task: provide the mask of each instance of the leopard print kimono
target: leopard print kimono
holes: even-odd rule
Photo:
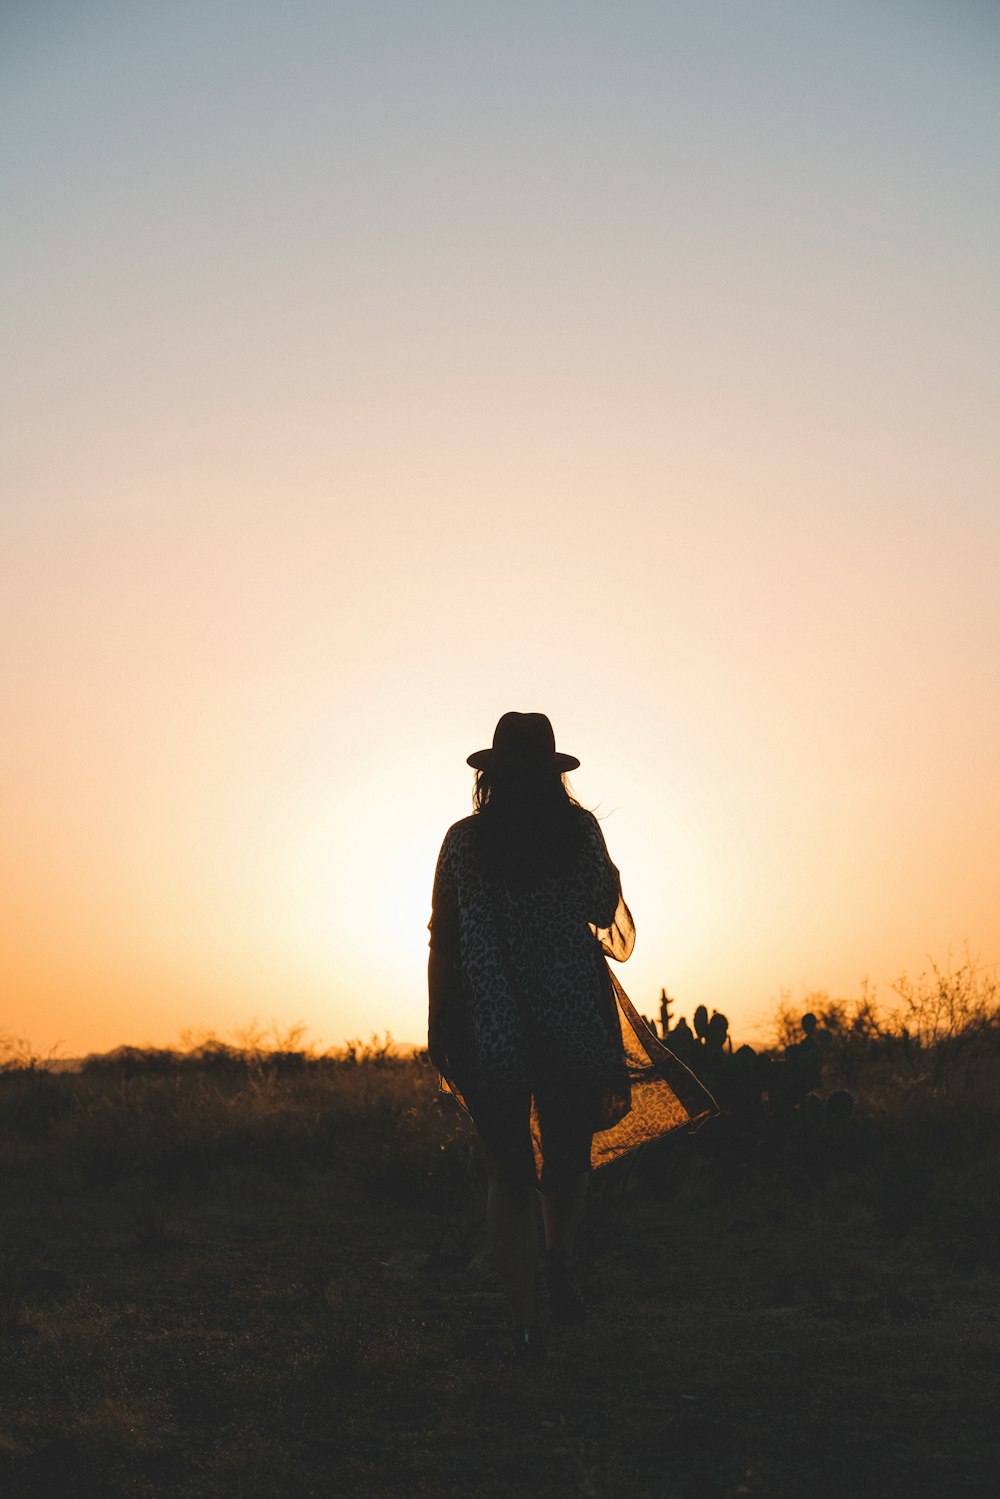
[[[602,1164],[647,1139],[715,1110],[712,1100],[690,1072],[659,1043],[638,1016],[606,965],[605,954],[623,961],[633,950],[634,928],[597,818],[580,808],[582,838],[571,873],[520,893],[488,880],[477,849],[476,814],[454,824],[446,834],[435,871],[430,946],[447,954],[456,966],[469,1047],[461,1076],[445,1080],[460,1099],[469,1091],[523,1095],[530,1090],[533,1060],[542,1053],[585,1092],[601,1097],[591,1163]]]

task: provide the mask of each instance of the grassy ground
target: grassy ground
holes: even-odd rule
[[[481,1233],[482,1187],[473,1138],[420,1061],[239,1067],[211,1057],[149,1073],[122,1064],[82,1075],[0,1074],[0,1492],[13,1495],[567,1495],[699,1499],[717,1496],[993,1496],[1000,1471],[1000,1181],[992,1113],[930,1099],[919,1087],[897,1097],[892,1066],[872,1063],[871,1132],[846,1160],[677,1138],[595,1176],[583,1255],[591,1319],[585,1329],[551,1333],[551,1366],[528,1374],[507,1364],[505,1314]],[[973,1078],[995,1111],[996,1055]]]

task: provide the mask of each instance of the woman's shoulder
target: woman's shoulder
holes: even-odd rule
[[[600,821],[594,813],[585,808],[579,807],[575,809],[579,819],[578,824],[580,845],[590,859],[602,862],[609,860],[607,846]]]
[[[446,832],[441,848],[458,851],[468,846],[472,840],[475,821],[475,813],[452,824]]]
[[[451,824],[447,832],[446,837],[454,836],[460,838],[468,835],[477,821],[476,814],[471,814]]]
[[[590,840],[603,838],[598,820],[595,814],[587,808],[577,805],[572,809],[582,834]]]

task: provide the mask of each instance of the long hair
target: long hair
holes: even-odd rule
[[[581,808],[560,772],[515,772],[477,771],[473,794],[479,852],[488,877],[516,890],[527,890],[569,874],[581,844]]]

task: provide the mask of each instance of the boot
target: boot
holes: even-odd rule
[[[586,1311],[584,1299],[576,1276],[569,1251],[562,1249],[548,1249],[545,1256],[545,1273],[551,1318],[554,1322],[564,1324],[580,1324],[585,1321]]]
[[[536,1323],[514,1328],[513,1347],[515,1362],[525,1368],[535,1368],[546,1363],[548,1356],[540,1328]]]

